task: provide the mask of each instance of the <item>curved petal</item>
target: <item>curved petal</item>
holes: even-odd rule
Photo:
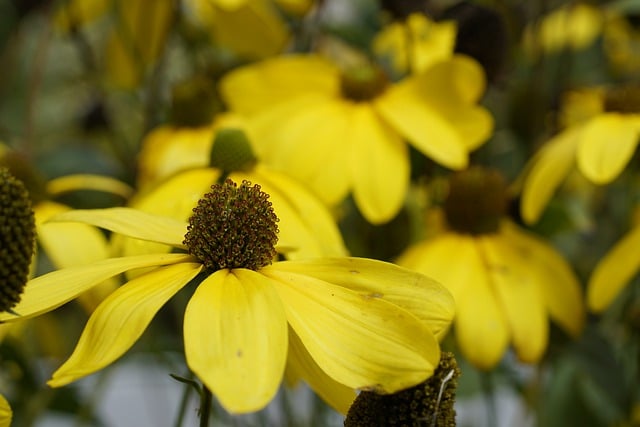
[[[386,222],[395,216],[402,206],[407,190],[409,182],[409,156],[407,147],[396,132],[391,129],[379,118],[374,110],[367,104],[355,104],[352,111],[349,139],[353,143],[351,157],[354,185],[354,197],[357,205],[365,218],[374,225]]]
[[[270,195],[270,200],[273,205],[274,211],[280,220],[279,227],[279,245],[291,246],[297,249],[287,254],[287,258],[307,258],[327,256],[345,256],[347,251],[336,223],[329,210],[313,193],[296,180],[285,174],[274,171],[258,164],[251,173],[246,174],[234,173],[229,176],[239,182],[246,179],[263,186],[263,191]]]
[[[355,390],[347,387],[335,381],[324,372],[313,359],[306,349],[298,336],[289,328],[289,352],[287,360],[287,366],[286,375],[288,383],[294,386],[301,377],[323,400],[340,413],[345,414],[347,413],[356,396]]]
[[[219,86],[222,97],[232,110],[245,114],[251,114],[263,111],[272,107],[279,102],[287,101],[300,95],[317,94],[328,97],[338,94],[339,86],[339,70],[327,60],[315,55],[287,55],[278,57],[235,69],[222,78]]]
[[[597,184],[605,184],[612,181],[621,173],[632,157],[640,137],[640,127],[637,123],[637,119],[626,117],[622,114],[609,113],[598,116],[590,121],[583,127],[577,151],[577,163],[580,170],[588,179]]]
[[[185,355],[189,366],[229,412],[236,413],[252,412],[261,409],[269,403],[276,393],[284,374],[288,343],[285,312],[278,294],[274,288],[272,281],[249,269],[218,270],[199,285],[186,308],[184,322]]]
[[[185,248],[182,242],[187,231],[187,223],[167,217],[150,214],[136,209],[126,208],[108,208],[104,209],[72,210],[57,215],[50,221],[63,222],[80,222],[100,227],[121,234],[138,239],[166,244],[179,248]]]
[[[319,367],[336,381],[354,389],[372,389],[386,394],[417,384],[432,374],[439,361],[440,353],[438,342],[428,328],[413,315],[397,306],[374,295],[365,295],[306,275],[279,269],[281,263],[276,263],[261,270],[263,274],[273,280],[284,304],[289,323]]]
[[[600,312],[606,309],[619,294],[622,290],[640,270],[640,257],[638,257],[638,247],[640,247],[640,227],[635,227],[632,231],[627,234],[611,248],[607,254],[598,262],[589,280],[587,288],[587,300],[589,308],[596,312]]]
[[[277,267],[278,271],[285,271],[308,276],[355,291],[365,298],[378,298],[392,303],[408,311],[422,321],[434,334],[440,338],[446,334],[454,316],[455,306],[453,298],[443,285],[425,276],[390,263],[362,258],[330,258],[319,260],[304,260],[278,263]]]
[[[415,80],[407,80],[390,88],[375,100],[375,105],[378,111],[390,125],[394,129],[411,142],[421,152],[444,166],[454,169],[461,169],[467,166],[468,160],[468,152],[456,128],[441,115],[418,94],[419,90]]]
[[[127,199],[131,196],[134,190],[130,186],[125,183],[108,176],[95,175],[91,174],[74,174],[60,177],[47,181],[46,190],[49,195],[58,195],[67,192],[79,190],[89,190],[102,191],[121,196],[122,198]]]
[[[543,295],[547,309],[551,318],[574,337],[578,336],[582,330],[585,320],[584,300],[580,283],[568,262],[551,246],[546,242],[508,222],[502,224],[502,231],[507,239],[517,247],[513,248],[523,256],[532,267],[532,275],[537,282]]]
[[[12,310],[20,316],[5,312],[0,313],[0,322],[19,320],[32,317],[54,309],[73,299],[83,292],[113,276],[132,269],[181,263],[186,262],[193,262],[193,258],[186,254],[152,254],[133,257],[114,258],[98,261],[92,264],[73,267],[55,271],[35,278],[28,282],[22,295],[21,300]]]
[[[500,310],[505,314],[511,333],[512,341],[519,359],[527,363],[535,363],[540,359],[546,348],[548,340],[548,323],[545,304],[541,291],[535,279],[531,262],[526,253],[519,252],[518,248],[506,241],[502,235],[497,234],[480,237],[478,241],[482,249],[492,285],[500,306]]]
[[[3,395],[0,394],[0,427],[10,427],[11,425],[13,413],[11,408],[8,402]]]
[[[158,268],[127,283],[116,290],[100,304],[90,318],[72,355],[53,375],[48,385],[54,387],[60,387],[99,370],[110,364],[120,357],[137,341],[160,308],[201,271],[203,265],[196,263],[181,263],[174,265]]]
[[[540,217],[544,209],[563,179],[568,175],[570,169],[573,165],[581,128],[575,127],[566,130],[552,138],[531,160],[525,171],[526,176],[523,185],[521,199],[521,213],[525,222],[529,224],[535,223]]]

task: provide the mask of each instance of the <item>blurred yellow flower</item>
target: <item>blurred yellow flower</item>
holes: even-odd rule
[[[288,358],[293,359],[299,375],[323,390],[331,390],[364,389],[392,392],[417,384],[431,375],[440,357],[438,338],[446,332],[453,316],[453,299],[443,286],[419,274],[382,261],[354,258],[324,258],[309,260],[272,262],[276,253],[277,221],[265,192],[245,181],[239,186],[229,180],[211,187],[211,191],[200,200],[189,223],[125,208],[65,212],[57,217],[57,221],[79,221],[144,240],[150,240],[174,247],[178,252],[115,258],[56,271],[34,279],[27,284],[21,301],[14,309],[21,317],[0,313],[0,322],[31,317],[58,307],[98,283],[131,269],[155,267],[115,290],[91,316],[74,352],[49,381],[50,386],[62,386],[99,370],[114,362],[135,343],[159,309],[176,293],[197,277],[201,278],[183,316],[186,363],[231,413],[243,413],[261,409],[273,398],[281,382]],[[348,407],[349,401],[336,406],[343,411]]]
[[[11,425],[13,414],[11,408],[9,404],[4,396],[0,394],[0,427],[10,427]]]
[[[640,88],[635,86],[624,86],[607,90],[603,89],[591,89],[569,94],[565,101],[565,123],[569,126],[546,142],[542,147],[530,160],[524,171],[522,178],[521,212],[524,221],[531,224],[537,221],[556,190],[575,166],[587,179],[596,184],[606,184],[618,177],[633,156],[640,138]]]
[[[389,220],[399,211],[405,198],[409,179],[409,151],[405,139],[424,154],[446,167],[460,169],[467,165],[469,152],[483,143],[492,132],[493,120],[489,112],[476,104],[485,87],[484,75],[480,66],[470,58],[455,55],[397,83],[391,83],[380,69],[372,65],[363,65],[344,71],[327,59],[314,55],[290,55],[271,59],[236,69],[223,78],[220,85],[222,95],[232,110],[247,115],[257,156],[267,165],[290,174],[309,186],[328,204],[337,204],[351,191],[360,210],[371,223],[381,223]]]
[[[580,285],[570,266],[557,251],[544,241],[519,228],[503,216],[506,208],[505,189],[501,177],[474,168],[454,175],[445,207],[445,214],[449,228],[434,237],[411,246],[398,258],[398,264],[428,275],[443,283],[451,292],[456,302],[456,317],[454,321],[454,332],[463,355],[473,364],[482,369],[491,369],[499,362],[511,342],[520,361],[531,363],[539,362],[547,346],[549,317],[574,338],[580,333],[584,322],[584,312]]]
[[[613,10],[607,13],[607,18],[603,33],[603,47],[608,59],[616,73],[624,75],[635,76],[640,70],[640,31],[632,24],[633,12],[629,10],[629,17],[625,17],[620,13]]]

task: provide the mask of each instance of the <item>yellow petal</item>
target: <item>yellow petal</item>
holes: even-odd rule
[[[10,427],[11,425],[13,412],[9,404],[3,395],[0,394],[0,427]]]
[[[580,170],[591,181],[598,184],[606,184],[616,178],[627,165],[634,153],[640,137],[640,127],[637,121],[622,114],[609,113],[601,115],[591,120],[583,127],[577,151],[577,163]]]
[[[532,271],[531,260],[524,254],[498,234],[478,238],[484,255],[491,282],[500,306],[506,317],[511,333],[512,341],[519,359],[527,363],[535,363],[540,359],[546,348],[548,339],[548,323],[545,304],[542,293],[535,279],[535,275]]]
[[[198,286],[186,309],[184,323],[185,355],[189,366],[218,399],[224,408],[232,413],[243,413],[257,411],[267,405],[275,395],[282,380],[285,366],[288,342],[286,318],[282,303],[270,280],[251,270],[235,269],[230,272],[226,270],[221,270],[211,275]]]
[[[21,300],[13,309],[20,317],[4,312],[0,313],[0,322],[25,319],[52,310],[73,299],[83,292],[111,277],[131,269],[174,264],[185,262],[192,262],[193,258],[189,255],[183,254],[153,254],[134,257],[115,258],[99,261],[92,264],[73,267],[55,271],[35,278],[28,282],[22,295]]]
[[[186,222],[179,221],[168,217],[149,214],[140,210],[128,208],[108,208],[106,209],[72,210],[57,215],[52,221],[64,221],[81,222],[103,228],[121,234],[138,239],[161,243],[184,249],[183,240],[188,228]]]
[[[520,253],[522,257],[526,258],[532,267],[532,275],[536,280],[542,292],[550,317],[570,334],[576,338],[582,330],[585,320],[585,311],[581,286],[569,263],[563,258],[561,254],[546,242],[508,222],[502,224],[502,231],[508,240],[515,246],[514,250]]]
[[[279,269],[281,263],[276,263],[262,269],[262,273],[273,280],[284,304],[289,323],[319,367],[336,381],[354,389],[369,389],[389,393],[417,384],[431,375],[439,360],[440,352],[437,340],[427,327],[409,312],[375,295],[364,294],[311,277],[307,275]]]
[[[229,176],[239,182],[243,179],[247,179],[256,184],[260,184],[265,192],[269,195],[275,212],[279,219],[279,245],[295,247],[295,251],[287,253],[287,257],[306,258],[329,256],[345,256],[347,251],[336,223],[328,209],[319,199],[298,181],[293,179],[288,175],[274,171],[260,165],[256,165],[252,172],[247,174],[234,173]]]
[[[614,245],[604,257],[597,264],[589,280],[587,288],[587,300],[589,308],[596,312],[600,312],[606,309],[619,294],[622,290],[640,270],[640,257],[638,257],[638,247],[640,247],[640,227],[636,227]]]
[[[281,102],[286,101],[301,95],[316,94],[327,99],[339,93],[339,70],[330,62],[318,56],[312,55],[286,55],[263,61],[247,66],[237,68],[224,76],[220,83],[220,92],[230,109],[245,114],[259,113]]]
[[[580,130],[578,126],[566,130],[549,140],[531,160],[525,171],[526,175],[524,179],[521,198],[521,214],[526,223],[531,224],[537,221],[561,182],[566,177],[574,163]]]
[[[174,295],[200,272],[202,265],[197,263],[182,263],[156,269],[131,281],[119,288],[100,304],[90,318],[72,355],[53,375],[48,385],[54,387],[60,387],[99,370],[112,363],[126,352],[137,341],[160,308]]]
[[[354,197],[357,205],[363,215],[369,222],[376,224],[387,222],[397,214],[401,207],[407,191],[409,178],[409,156],[406,144],[401,140],[398,134],[388,127],[368,104],[354,104],[352,113],[349,139],[353,143],[352,162],[354,185]]]
[[[306,349],[298,336],[289,328],[289,352],[287,360],[287,368],[286,375],[288,382],[294,386],[299,379],[303,379],[314,391],[319,396],[334,409],[343,414],[347,413],[356,396],[355,391],[335,381],[324,372],[313,359]]]
[[[53,179],[47,182],[46,188],[48,195],[58,195],[67,192],[79,190],[90,190],[106,192],[120,196],[126,200],[130,197],[134,190],[128,185],[111,177],[91,174],[74,174]]]
[[[438,337],[444,337],[455,314],[454,299],[443,285],[425,276],[390,263],[362,258],[330,258],[319,260],[304,260],[278,263],[277,270],[285,271],[308,276],[355,291],[365,298],[375,298],[385,300],[401,307],[410,312],[419,319]]]

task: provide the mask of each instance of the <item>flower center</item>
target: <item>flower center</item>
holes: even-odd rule
[[[384,92],[389,82],[387,76],[380,68],[373,65],[364,65],[348,69],[341,74],[341,92],[344,97],[353,101],[358,102],[367,101],[373,99]]]
[[[640,113],[640,85],[628,85],[608,90],[605,96],[604,105],[605,112],[615,112],[632,114],[636,114]]]
[[[444,204],[444,209],[447,221],[451,228],[461,233],[478,234],[486,234],[496,232],[499,226],[500,220],[506,212],[508,206],[507,201],[507,185],[501,174],[496,171],[477,167],[472,168],[456,173],[450,178],[449,187],[449,192]]]
[[[221,128],[216,134],[210,156],[210,166],[217,168],[228,173],[235,171],[248,171],[257,163],[257,159],[252,149],[250,141],[243,130],[238,128]]]
[[[193,211],[185,237],[184,243],[188,248],[190,254],[198,258],[209,272],[225,269],[242,268],[257,270],[271,263],[276,254],[275,244],[277,243],[278,219],[273,210],[268,194],[262,192],[260,186],[244,181],[238,186],[228,178],[224,183],[212,185],[210,193],[205,194]]]
[[[21,295],[28,278],[29,269],[34,251],[36,234],[34,214],[32,210],[29,194],[22,183],[10,174],[6,168],[0,168],[0,311],[8,311],[20,301]]]
[[[454,407],[457,382],[460,372],[453,354],[449,352],[443,352],[439,364],[430,378],[420,384],[392,394],[384,395],[369,391],[361,391],[349,410],[344,423],[345,427],[357,426],[364,427],[386,425],[418,425],[448,427],[456,425],[455,419],[456,413]]]

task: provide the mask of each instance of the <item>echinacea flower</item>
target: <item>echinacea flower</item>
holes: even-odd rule
[[[197,277],[199,282],[186,308],[184,318],[184,340],[186,361],[190,368],[230,412],[239,413],[260,410],[273,398],[281,382],[289,354],[296,359],[298,368],[312,387],[339,386],[354,389],[370,389],[389,393],[417,384],[432,375],[440,356],[438,340],[445,332],[453,315],[453,300],[444,287],[420,274],[384,262],[357,258],[337,258],[272,262],[276,254],[277,219],[265,193],[246,182],[238,185],[229,180],[214,186],[198,203],[188,225],[180,221],[125,208],[65,212],[57,219],[85,222],[140,239],[151,240],[174,247],[178,252],[116,258],[56,271],[34,279],[27,284],[21,303],[14,308],[23,317],[1,314],[0,321],[31,317],[59,306],[107,278],[132,269],[153,267],[115,290],[92,314],[72,356],[52,375],[50,386],[61,386],[104,368],[125,353],[137,340],[158,310],[176,293]]]
[[[571,93],[567,100],[566,114],[569,118],[568,126],[562,131],[545,143],[529,162],[522,178],[521,211],[524,222],[533,223],[539,219],[544,209],[562,182],[575,166],[589,181],[600,185],[609,183],[619,176],[632,157],[640,140],[640,86],[624,86],[619,88],[586,90]]]
[[[398,82],[391,82],[380,68],[372,64],[363,64],[344,70],[337,64],[321,56],[311,54],[281,56],[238,68],[223,77],[220,83],[221,94],[231,110],[248,116],[250,132],[258,158],[270,167],[290,174],[313,189],[326,203],[333,205],[341,201],[351,192],[359,209],[367,220],[373,223],[386,222],[398,213],[406,196],[410,171],[408,142],[425,155],[446,167],[459,170],[467,165],[469,152],[481,145],[489,136],[493,126],[492,115],[477,103],[486,86],[482,68],[471,58],[452,54],[445,60],[438,61],[420,73],[409,76]]]
[[[443,283],[452,293],[456,302],[455,334],[462,353],[471,363],[482,369],[491,369],[498,363],[511,342],[520,361],[531,363],[539,361],[547,346],[549,317],[574,338],[580,332],[585,318],[580,285],[570,266],[555,249],[540,239],[516,226],[504,216],[506,209],[506,186],[501,175],[479,168],[472,168],[455,174],[452,178],[444,209],[448,228],[430,239],[414,244],[399,257],[398,264],[426,274]]]

